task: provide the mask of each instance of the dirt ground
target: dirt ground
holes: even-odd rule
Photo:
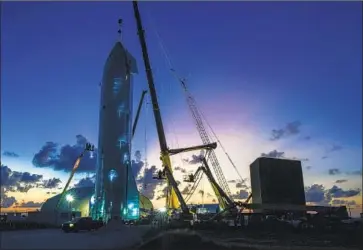
[[[310,232],[306,233],[288,232],[271,232],[231,230],[200,230],[196,231],[186,230],[168,230],[170,231],[159,232],[159,236],[155,236],[158,231],[150,231],[146,236],[144,245],[133,249],[148,250],[158,249],[189,250],[199,249],[197,250],[207,249],[220,250],[224,249],[237,250],[263,250],[267,249],[298,250],[324,250],[361,249],[362,241],[361,232],[346,232],[332,233]]]

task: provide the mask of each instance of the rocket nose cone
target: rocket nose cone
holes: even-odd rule
[[[126,52],[126,51],[124,47],[121,43],[122,42],[116,42],[116,43],[112,49],[110,53],[110,56],[124,56]]]

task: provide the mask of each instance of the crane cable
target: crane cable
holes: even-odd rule
[[[164,55],[165,60],[169,67],[170,72],[171,71],[178,81],[182,80],[176,73],[169,55],[166,49],[162,39],[159,33],[156,28],[156,25],[151,21],[155,34],[157,37],[159,44],[160,47]],[[212,133],[220,145],[222,150],[227,157],[231,164],[235,170],[242,183],[243,179],[236,166],[227,152],[219,139],[209,123],[201,110],[197,108],[197,104],[196,107],[201,115],[203,119],[207,124],[207,125],[211,130]],[[185,85],[183,83],[184,90],[189,93]],[[151,17],[149,12],[149,19],[151,20]],[[194,101],[196,102],[195,98]]]
[[[148,117],[148,112],[149,108],[148,95],[147,95],[144,101],[145,103],[145,118],[144,135],[144,139],[145,147],[144,145],[145,162],[144,171],[143,175],[144,175],[142,186],[144,191],[147,187],[146,178],[145,179],[146,172],[148,168],[148,161],[147,152],[148,154],[147,145],[148,142],[147,137],[147,131],[148,125],[147,127],[148,121],[147,123]]]

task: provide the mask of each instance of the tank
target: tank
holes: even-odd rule
[[[271,204],[302,205],[306,205],[302,168],[301,161],[296,160],[280,159],[264,157],[259,157],[250,166],[250,174],[252,194],[252,202],[260,204]]]
[[[110,219],[120,218],[123,220],[134,220],[139,218],[139,195],[135,179],[131,170],[131,164],[130,155],[131,151],[132,103],[133,88],[132,75],[137,72],[136,61],[118,40],[114,46],[110,53],[104,66],[103,77],[101,88],[101,97],[99,121],[98,154],[96,173],[95,195],[92,199],[91,211],[93,219],[102,219],[107,222]]]

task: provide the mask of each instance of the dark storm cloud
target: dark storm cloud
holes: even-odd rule
[[[60,149],[58,144],[53,142],[47,142],[33,158],[32,162],[35,167],[44,168],[51,168],[55,170],[60,171],[70,172],[73,168],[73,166],[76,160],[83,151],[85,147],[86,143],[88,143],[87,139],[81,135],[76,135],[76,143],[73,145],[64,145]],[[77,170],[78,173],[83,172],[94,172],[96,165],[96,159],[97,149],[92,153],[86,153],[82,159],[79,166]]]
[[[262,158],[263,157],[267,157],[278,158],[284,157],[284,154],[286,153],[282,152],[278,152],[277,150],[273,150],[273,151],[268,152],[270,153],[261,153]]]
[[[235,194],[232,195],[232,198],[235,199],[247,199],[249,195],[249,193],[245,190],[241,189],[243,190],[240,190]]]
[[[335,168],[331,169],[328,170],[329,175],[337,175],[341,173],[341,171],[339,169]]]
[[[340,180],[336,180],[335,183],[337,183],[337,184],[346,182],[349,180],[343,179],[338,179]]]
[[[75,188],[88,187],[94,187],[95,183],[95,178],[93,177],[87,177],[80,179],[79,182],[74,185]]]
[[[18,158],[19,156],[17,153],[9,151],[4,151],[3,154],[3,156],[11,157],[15,158]]]
[[[295,135],[300,133],[300,129],[301,123],[300,121],[295,121],[293,122],[287,123],[285,127],[283,128],[277,129],[273,129],[271,133],[272,133],[270,140],[274,141],[277,140],[287,137],[292,136],[290,135]]]
[[[44,202],[40,202],[28,201],[30,202],[25,202],[21,203],[18,207],[29,208],[34,208],[41,207],[43,203]]]

